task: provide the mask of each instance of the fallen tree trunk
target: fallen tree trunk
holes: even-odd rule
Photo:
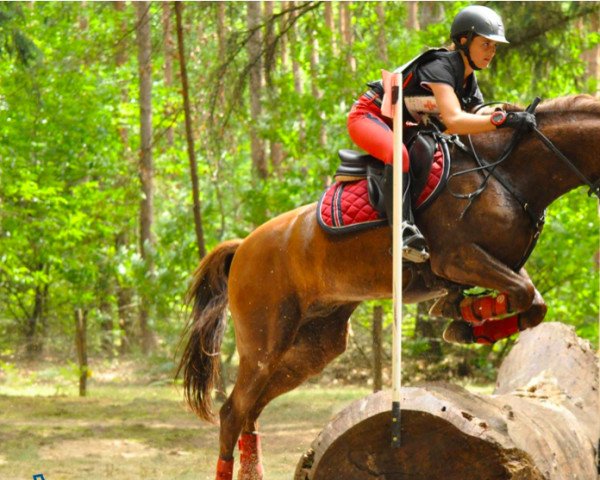
[[[546,323],[523,333],[499,370],[496,390],[492,396],[478,395],[459,387],[446,384],[432,384],[402,389],[401,448],[394,449],[390,447],[391,403],[390,392],[379,392],[353,403],[327,425],[298,464],[294,480],[378,479],[485,480],[505,479],[520,480],[592,480],[597,478],[596,450],[599,429],[598,368],[595,356],[588,342],[579,339],[571,328],[559,323]]]

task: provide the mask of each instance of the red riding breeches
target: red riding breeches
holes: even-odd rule
[[[392,122],[381,114],[380,108],[374,104],[375,98],[363,94],[355,103],[352,108],[348,117],[347,125],[350,136],[356,145],[371,155],[387,164],[393,164],[393,141]],[[409,162],[408,151],[403,144],[403,172],[408,172],[409,168]]]

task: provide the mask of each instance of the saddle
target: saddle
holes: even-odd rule
[[[384,197],[382,185],[384,164],[373,156],[351,150],[339,150],[341,163],[334,176],[335,183],[328,188],[319,201],[318,212],[318,221],[322,228],[331,233],[347,232],[387,224]],[[415,211],[423,210],[437,198],[446,185],[450,168],[450,157],[447,140],[436,132],[421,131],[415,133],[409,141],[408,148],[411,165],[411,194]]]

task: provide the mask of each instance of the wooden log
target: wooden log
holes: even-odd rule
[[[379,392],[355,402],[345,409],[324,428],[297,466],[294,480],[378,479],[395,480],[405,479],[482,480],[508,479],[515,480],[592,480],[597,478],[595,447],[598,440],[598,367],[590,345],[577,337],[572,329],[558,323],[547,323],[522,333],[518,343],[507,357],[499,372],[496,391],[493,395],[478,395],[456,386],[445,384],[429,384],[402,389],[402,446],[396,450],[390,447],[391,401],[390,392]]]

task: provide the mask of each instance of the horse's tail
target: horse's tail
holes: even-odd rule
[[[226,310],[228,302],[228,277],[231,261],[242,240],[232,240],[221,243],[203,259],[194,273],[192,282],[188,291],[186,300],[193,308],[182,341],[187,335],[187,342],[180,361],[176,375],[183,374],[183,385],[186,402],[199,417],[208,421],[214,421],[211,394],[219,375],[220,365],[220,350],[226,324]]]

